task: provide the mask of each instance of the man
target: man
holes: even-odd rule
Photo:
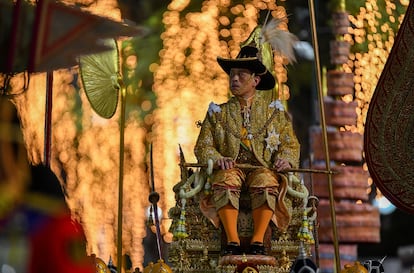
[[[195,155],[200,163],[207,163],[209,159],[213,160],[216,168],[212,176],[212,184],[214,205],[227,237],[227,245],[224,251],[224,255],[236,255],[241,254],[240,241],[237,230],[237,222],[240,192],[243,187],[247,187],[252,204],[253,232],[248,252],[250,254],[265,254],[265,249],[263,244],[265,232],[272,218],[279,229],[286,230],[290,220],[290,214],[284,202],[287,180],[285,175],[278,173],[291,168],[297,168],[299,163],[299,144],[293,131],[291,122],[280,101],[271,101],[271,92],[255,90],[272,90],[275,85],[275,79],[271,73],[258,58],[258,49],[251,46],[243,46],[236,59],[217,58],[219,65],[229,76],[230,89],[233,96],[226,103],[219,105],[211,103],[201,129],[195,148]],[[240,169],[237,164],[247,164],[263,166],[258,168]]]

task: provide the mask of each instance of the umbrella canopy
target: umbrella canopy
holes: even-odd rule
[[[28,71],[33,72],[44,72],[73,66],[77,65],[77,56],[100,52],[112,49],[99,42],[103,39],[124,36],[143,36],[146,32],[145,28],[137,26],[129,26],[104,17],[97,16],[84,11],[77,7],[64,5],[50,0],[40,0],[36,6],[22,0],[15,2],[8,0],[0,0],[0,51],[8,53],[6,58],[0,59],[0,73],[8,73]]]

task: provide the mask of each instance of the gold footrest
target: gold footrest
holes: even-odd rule
[[[274,266],[276,265],[276,261],[275,257],[263,255],[228,255],[220,258],[219,264],[222,266],[227,265],[239,265],[244,263],[258,265],[263,265]]]

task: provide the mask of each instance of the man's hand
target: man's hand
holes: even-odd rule
[[[289,162],[285,159],[282,159],[280,158],[276,160],[273,166],[278,172],[291,168],[291,166]]]
[[[216,165],[222,170],[231,169],[235,167],[235,162],[232,158],[228,157],[222,157],[216,161]]]

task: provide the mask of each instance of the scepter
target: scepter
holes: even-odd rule
[[[316,173],[331,174],[335,174],[339,173],[337,171],[327,170],[312,169],[294,168],[289,168],[282,171],[278,171],[278,172],[283,173],[297,172],[302,173]],[[242,169],[256,169],[263,168],[266,166],[262,166],[247,164],[237,164],[236,162],[235,167]],[[180,163],[181,168],[182,167],[196,167],[207,168],[209,164],[197,163],[184,163]],[[269,168],[270,170],[277,171],[276,168]]]

